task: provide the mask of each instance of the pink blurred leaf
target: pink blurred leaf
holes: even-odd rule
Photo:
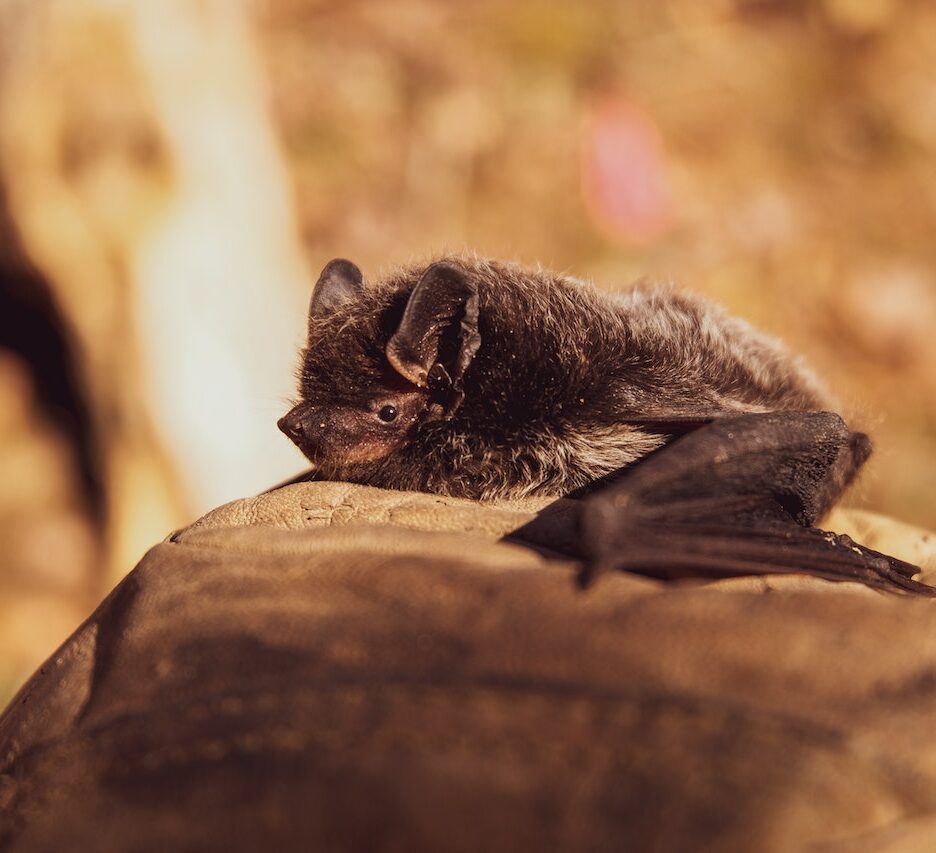
[[[636,242],[649,242],[666,231],[673,220],[672,193],[667,179],[659,131],[650,116],[637,106],[622,98],[608,98],[598,102],[590,109],[585,121],[582,144],[582,190],[586,208],[600,229],[614,237]]]

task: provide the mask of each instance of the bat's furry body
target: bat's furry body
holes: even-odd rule
[[[302,419],[301,435],[292,435],[323,476],[389,488],[421,490],[481,499],[566,494],[636,461],[663,444],[669,430],[641,424],[751,412],[826,409],[825,392],[810,372],[781,345],[702,298],[664,286],[641,283],[622,293],[603,293],[583,281],[542,270],[468,256],[441,258],[441,263],[461,270],[476,290],[476,331],[480,341],[461,380],[464,399],[443,417],[428,417],[430,406],[413,414],[405,437],[388,452],[371,454],[365,459],[350,459],[343,450],[354,438],[355,426],[330,419],[337,407],[359,407],[401,379],[390,367],[384,351],[399,325],[410,294],[430,266],[401,269],[337,302],[310,317],[309,339],[300,374],[301,402],[290,417]],[[322,447],[320,431],[339,431],[350,426],[344,446]]]
[[[473,257],[449,257],[425,266],[403,269],[368,287],[352,263],[336,259],[323,270],[311,299],[308,342],[300,374],[300,401],[279,424],[308,457],[320,477],[479,499],[570,494],[605,479],[581,506],[578,550],[583,584],[603,569],[625,569],[667,578],[799,572],[931,596],[936,592],[911,578],[918,568],[812,527],[840,496],[870,453],[870,442],[830,410],[826,394],[809,370],[777,343],[703,299],[665,287],[642,284],[609,296],[571,277]]]

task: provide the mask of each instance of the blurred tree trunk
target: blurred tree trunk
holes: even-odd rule
[[[4,46],[0,155],[11,211],[27,252],[49,281],[57,303],[75,335],[81,353],[80,373],[88,394],[94,429],[100,440],[104,509],[105,570],[111,578],[130,567],[146,542],[158,539],[183,519],[179,489],[147,415],[129,271],[141,234],[165,199],[170,183],[170,172],[151,110],[147,109],[143,83],[119,19],[93,11],[89,4],[13,4],[3,25],[9,43]]]
[[[79,376],[87,394],[93,432],[98,436],[103,494],[104,582],[110,583],[129,569],[147,547],[211,504],[269,485],[302,465],[274,429],[289,391],[305,281],[280,158],[262,107],[262,87],[241,3],[128,0],[37,1],[6,4],[0,11],[0,172],[23,248],[46,278],[80,350]]]

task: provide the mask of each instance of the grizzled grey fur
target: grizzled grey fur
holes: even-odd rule
[[[279,424],[323,477],[389,488],[418,490],[479,499],[567,494],[650,453],[679,431],[679,423],[747,412],[826,409],[830,402],[812,373],[778,343],[700,297],[663,286],[640,283],[621,293],[601,293],[585,281],[539,269],[461,255],[397,271],[378,282],[365,284],[358,268],[344,260],[326,266],[312,296],[308,339],[299,376],[299,402]]]

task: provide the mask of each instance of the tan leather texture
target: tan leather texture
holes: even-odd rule
[[[0,719],[0,850],[799,850],[815,845],[847,850],[936,849],[936,746],[928,736],[936,706],[936,613],[933,602],[798,576],[669,585],[624,573],[603,577],[585,593],[576,588],[567,546],[575,520],[576,502],[493,506],[330,483],[306,483],[223,506],[155,548],[32,679]],[[828,525],[936,569],[936,544],[928,534],[853,511],[830,518]],[[535,550],[502,537],[537,522]]]

